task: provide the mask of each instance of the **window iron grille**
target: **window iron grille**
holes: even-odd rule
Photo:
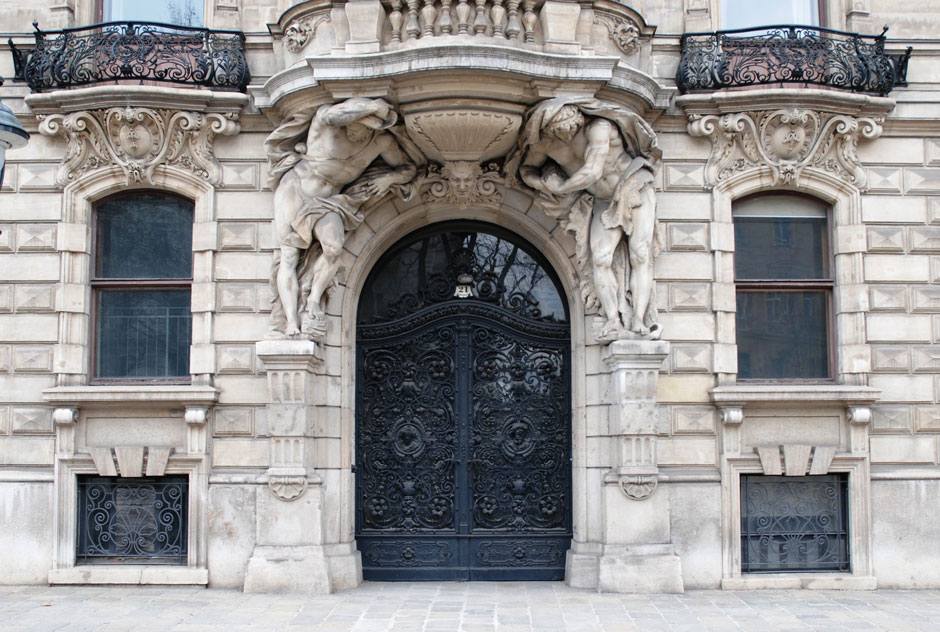
[[[847,516],[847,476],[843,475],[792,477],[753,475],[742,475],[741,480],[741,515],[742,573],[846,571],[850,570]]]
[[[80,564],[187,564],[188,477],[172,476],[156,478],[119,478],[88,476],[79,476],[78,481],[78,536],[76,560]]]

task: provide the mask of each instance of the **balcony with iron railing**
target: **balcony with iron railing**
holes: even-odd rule
[[[895,87],[906,85],[906,74],[911,48],[902,53],[890,54],[885,51],[887,26],[880,35],[869,36],[811,26],[775,25],[756,28],[685,34],[681,36],[681,57],[676,79],[680,93],[699,92],[751,86],[775,86],[779,84],[795,84],[814,85],[869,94],[886,95]]]
[[[17,47],[11,40],[10,46],[14,61],[15,78],[22,80],[35,92],[65,89],[105,83],[133,83],[146,84],[156,82],[244,91],[251,80],[245,54],[245,34],[239,31],[214,30],[157,23],[137,22],[116,22],[52,31],[42,31],[33,21],[35,44],[32,48]]]

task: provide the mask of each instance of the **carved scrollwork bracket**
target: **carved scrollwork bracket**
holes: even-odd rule
[[[153,175],[157,166],[164,165],[186,170],[214,185],[222,184],[222,169],[214,155],[213,146],[216,135],[233,135],[239,131],[238,113],[206,113],[165,109],[126,107],[113,108],[40,116],[39,133],[48,136],[62,136],[68,144],[65,156],[56,174],[57,184],[65,185],[96,169],[117,166],[123,170],[128,184],[140,183],[153,184]]]
[[[711,138],[712,148],[705,174],[706,183],[712,186],[745,170],[765,166],[770,168],[774,184],[783,183],[798,185],[802,172],[807,168],[813,168],[833,175],[863,190],[867,188],[867,177],[857,155],[857,145],[860,139],[876,139],[882,134],[882,118],[854,116],[794,107],[774,110],[751,111],[721,114],[690,114],[688,130],[692,136]]]

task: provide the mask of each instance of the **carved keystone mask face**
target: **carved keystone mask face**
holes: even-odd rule
[[[153,143],[153,138],[151,132],[146,126],[135,123],[129,123],[121,127],[118,137],[120,147],[125,153],[133,158],[138,159],[142,158],[147,155],[151,148]]]
[[[443,175],[448,181],[455,192],[464,195],[468,194],[483,171],[478,164],[470,161],[455,161],[447,164],[443,171]]]

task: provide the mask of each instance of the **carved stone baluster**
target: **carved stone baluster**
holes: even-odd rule
[[[406,29],[408,40],[418,39],[421,30],[418,18],[418,10],[419,0],[407,0],[408,8],[408,20]]]
[[[518,10],[522,0],[508,0],[508,22],[505,31],[508,39],[518,41],[521,30],[521,26],[518,15]]]
[[[469,26],[469,20],[470,8],[467,0],[458,0],[458,4],[456,8],[458,31],[457,31],[459,35],[464,35],[468,34]]]
[[[401,28],[404,21],[403,15],[401,11],[402,4],[402,0],[391,0],[392,11],[391,12],[388,19],[391,26],[391,43],[401,43]]]
[[[436,0],[424,0],[424,5],[421,11],[421,16],[424,23],[422,37],[433,37],[435,34],[434,30],[435,20],[437,13],[435,5]]]
[[[441,0],[442,6],[439,21],[439,31],[441,35],[451,35],[453,30],[450,10],[451,2],[453,0]]]
[[[486,9],[486,0],[476,0],[476,15],[473,26],[475,35],[484,35],[487,28],[487,21],[485,13]]]
[[[493,0],[493,5],[491,9],[491,17],[493,25],[493,37],[500,38],[504,38],[504,23],[506,16],[506,10],[502,5],[504,0]]]
[[[537,16],[534,10],[535,0],[525,0],[524,5],[523,26],[525,30],[524,41],[527,43],[535,43],[535,38],[534,30],[537,19]]]

